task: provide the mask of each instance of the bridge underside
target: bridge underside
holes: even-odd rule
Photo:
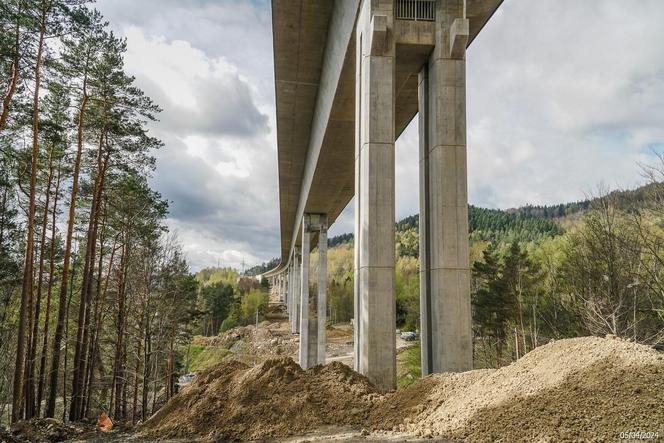
[[[466,95],[465,50],[503,0],[273,0],[273,16],[280,190],[281,264],[267,274],[279,287],[295,332],[300,334],[300,364],[305,368],[325,360],[327,227],[332,224],[355,195],[354,362],[356,370],[364,374],[382,390],[393,389],[396,385],[394,239],[394,143],[419,110],[420,232],[420,307],[423,374],[445,371],[464,371],[472,368],[466,160]],[[319,242],[319,279],[317,292],[310,291],[310,250]]]
[[[285,267],[294,248],[301,243],[301,221],[304,213],[327,213],[329,226],[333,223],[354,196],[355,104],[355,27],[360,0],[272,0],[276,97],[281,239],[281,264],[274,271],[279,272]],[[420,69],[426,62],[434,47],[435,22],[397,20],[395,26],[397,59],[395,128],[398,137],[418,112],[417,80]],[[470,27],[469,46],[503,0],[467,0],[467,11]]]

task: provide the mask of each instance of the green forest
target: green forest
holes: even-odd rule
[[[73,422],[105,410],[117,421],[136,422],[147,418],[176,392],[175,379],[183,373],[183,350],[193,335],[213,333],[264,318],[268,289],[254,278],[243,278],[233,269],[208,269],[192,274],[177,236],[167,230],[168,202],[148,184],[155,167],[155,153],[163,144],[149,133],[149,125],[158,123],[159,107],[136,84],[125,68],[126,41],[113,33],[102,16],[82,0],[25,0],[0,3],[0,69],[3,94],[0,121],[0,375],[0,423],[36,417],[55,417]]]
[[[471,284],[476,367],[495,367],[507,364],[535,347],[553,340],[586,335],[612,335],[664,348],[664,300],[661,281],[664,269],[664,162],[660,156],[658,164],[642,169],[650,184],[631,190],[599,191],[598,196],[579,202],[548,206],[527,206],[515,209],[499,210],[469,206]],[[397,326],[405,330],[419,330],[419,253],[418,214],[396,222],[396,282]],[[328,319],[332,322],[349,322],[353,316],[353,234],[345,234],[328,239]],[[317,253],[314,249],[310,285],[315,288],[317,280]],[[266,271],[278,263],[278,258],[252,270],[256,275]]]
[[[663,195],[664,161],[643,170],[652,183],[631,191],[600,192],[599,196],[583,202],[545,207],[532,206],[506,211],[469,207],[471,282],[475,360],[476,367],[495,367],[507,364],[537,346],[557,339],[587,335],[612,335],[659,347],[664,346],[664,301],[661,280],[664,275],[664,212]],[[419,250],[418,215],[396,222],[396,279],[397,327],[407,330],[419,330]],[[329,239],[328,264],[328,318],[338,322],[350,321],[353,315],[353,257],[352,234]],[[313,283],[316,273],[314,256]]]

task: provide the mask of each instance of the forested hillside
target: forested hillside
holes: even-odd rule
[[[635,190],[607,193],[582,204],[550,206],[547,213],[559,207],[580,218],[567,231],[560,226],[566,218],[541,215],[531,207],[507,211],[485,209],[469,207],[471,281],[476,358],[476,364],[482,367],[506,364],[548,340],[583,335],[615,335],[655,345],[664,343],[664,299],[659,291],[664,261],[664,234],[660,227],[663,213],[660,165],[648,169],[653,183]],[[397,322],[399,327],[414,330],[419,328],[419,248],[418,215],[396,222],[396,276]],[[352,233],[329,239],[328,266],[329,317],[337,321],[348,321],[353,315],[353,260]]]
[[[0,2],[0,80],[3,93],[0,120],[0,375],[0,421],[10,421],[41,416],[80,419],[103,408],[119,420],[144,420],[174,393],[178,344],[185,340],[196,304],[197,285],[176,238],[164,226],[168,203],[147,184],[155,164],[154,153],[162,143],[150,135],[147,127],[158,118],[159,107],[139,89],[124,67],[126,42],[112,33],[101,15],[79,0],[25,0]]]
[[[542,207],[531,206],[505,211],[469,206],[471,281],[476,358],[478,366],[500,366],[551,339],[588,335],[615,335],[658,346],[664,344],[664,300],[660,291],[660,281],[664,268],[664,233],[661,229],[664,214],[663,195],[664,162],[643,169],[652,182],[635,190],[608,192],[583,202]],[[397,323],[399,327],[412,330],[419,329],[419,250],[418,215],[413,215],[396,223],[396,279]],[[349,233],[328,239],[328,315],[332,322],[348,322],[353,316],[353,235]],[[316,286],[317,260],[313,251],[311,284]],[[275,259],[267,265],[277,265]],[[566,221],[572,215],[573,222]]]
[[[279,258],[274,258],[268,262],[263,263],[259,265],[254,266],[250,268],[245,271],[245,275],[251,276],[255,276],[263,274],[268,271],[272,269],[278,265],[280,260]]]
[[[261,281],[250,275],[241,276],[234,268],[206,268],[196,273],[196,279],[199,284],[199,294],[196,315],[196,319],[192,325],[197,334],[211,336],[235,327],[255,323],[257,319],[262,321],[267,313],[268,301],[268,290],[267,281]]]
[[[505,212],[518,215],[534,217],[541,217],[551,219],[557,219],[587,211],[591,208],[598,198],[588,198],[588,199],[576,202],[548,206],[534,205],[529,205],[514,209],[509,209]],[[659,202],[652,199],[656,198],[658,184],[648,184],[632,190],[616,190],[609,193],[608,194],[618,209],[626,211],[642,208],[659,204]],[[653,172],[647,168],[646,175]]]

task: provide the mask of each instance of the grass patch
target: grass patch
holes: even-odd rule
[[[209,368],[220,362],[230,351],[226,348],[213,346],[206,346],[198,344],[190,344],[188,347],[188,351],[185,351],[185,364],[188,372],[204,370]]]
[[[417,344],[402,351],[397,355],[397,388],[403,388],[408,386],[421,377],[421,351],[420,344],[418,341]]]

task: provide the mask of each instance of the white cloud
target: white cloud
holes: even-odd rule
[[[137,82],[163,109],[158,124],[153,125],[153,133],[164,140],[165,146],[157,155],[157,170],[151,183],[171,202],[168,226],[177,232],[194,270],[220,262],[239,268],[243,262],[252,265],[271,258],[278,247],[276,173],[276,144],[272,128],[274,104],[258,103],[258,92],[238,67],[223,56],[211,56],[182,38],[170,40],[149,30],[132,25],[122,28],[129,44],[126,59],[127,70],[136,76]]]
[[[649,163],[651,148],[664,146],[664,28],[660,23],[664,13],[662,0],[609,0],[599,1],[553,0],[526,1],[506,0],[468,51],[468,161],[470,202],[477,205],[506,208],[527,204],[550,204],[581,199],[601,181],[610,186],[632,187],[640,182],[638,163]],[[128,69],[137,75],[138,84],[166,109],[154,131],[166,141],[153,183],[172,203],[170,225],[179,232],[195,268],[221,262],[239,267],[243,257],[251,265],[279,254],[279,230],[271,27],[268,1],[203,0],[100,0],[97,4],[118,31],[128,37]],[[396,143],[396,218],[418,212],[418,173],[417,118]],[[353,231],[352,202],[331,230],[331,234]]]

